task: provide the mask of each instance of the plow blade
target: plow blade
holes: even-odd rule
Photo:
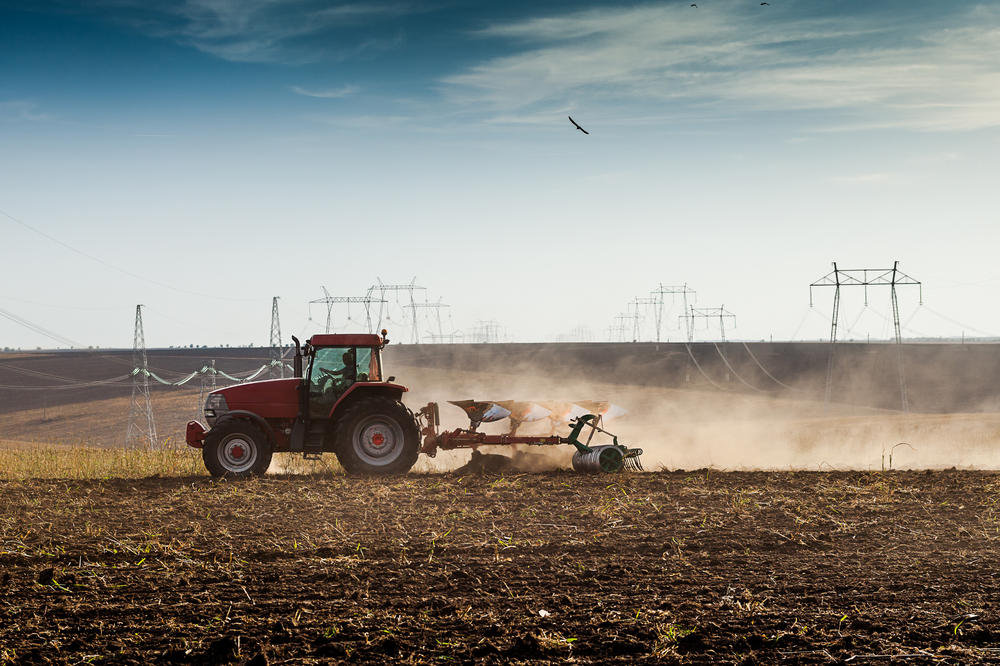
[[[551,411],[537,403],[508,400],[506,401],[497,401],[497,404],[510,412],[510,418],[519,422],[533,422],[550,417]]]

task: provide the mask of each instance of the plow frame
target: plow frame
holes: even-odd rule
[[[453,450],[465,448],[476,449],[481,446],[500,446],[517,445],[540,446],[571,445],[576,448],[575,459],[588,456],[596,460],[605,459],[612,448],[617,467],[639,471],[643,470],[638,457],[643,453],[642,449],[632,448],[619,444],[617,436],[601,427],[601,416],[589,413],[570,420],[572,428],[569,436],[547,435],[526,435],[498,434],[494,435],[478,432],[475,428],[467,429],[461,428],[439,432],[440,420],[438,403],[431,402],[414,414],[422,436],[421,453],[433,458],[439,450]],[[612,444],[590,445],[598,431],[612,437]],[[589,428],[585,442],[581,441],[580,436],[585,428]],[[602,471],[618,471],[607,469]]]

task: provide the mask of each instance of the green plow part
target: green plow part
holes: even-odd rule
[[[565,438],[565,442],[574,446],[577,450],[573,458],[573,467],[578,471],[613,473],[624,470],[635,471],[643,471],[639,457],[643,453],[642,449],[632,448],[619,444],[617,436],[605,430],[598,425],[599,417],[593,413],[575,418],[572,422],[572,429],[569,436]],[[591,440],[598,431],[612,437],[612,445],[590,445]],[[581,433],[587,427],[591,428],[586,443],[581,440]]]

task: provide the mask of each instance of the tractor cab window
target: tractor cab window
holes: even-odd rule
[[[370,348],[357,348],[357,381],[361,382],[368,381],[381,381],[379,362],[379,356]]]
[[[309,375],[310,411],[313,417],[326,417],[336,400],[355,382],[380,381],[379,355],[370,348],[364,347],[325,347],[316,350],[312,358]]]
[[[356,349],[349,347],[326,347],[315,350],[312,360],[309,376],[310,410],[313,416],[327,416],[335,401],[357,378]]]

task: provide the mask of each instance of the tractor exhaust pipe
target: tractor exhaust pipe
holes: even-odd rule
[[[303,365],[300,341],[296,336],[292,336],[292,339],[295,344],[295,354],[293,362],[293,373],[295,378],[302,378],[303,374]]]

